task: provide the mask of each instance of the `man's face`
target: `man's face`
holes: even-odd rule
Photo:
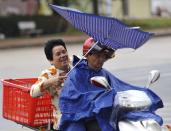
[[[87,56],[88,64],[88,66],[92,69],[97,70],[101,69],[104,63],[108,58],[106,54],[103,52],[98,52],[100,53],[92,54]]]
[[[63,70],[67,68],[68,68],[69,58],[68,59],[68,54],[66,50],[63,46],[60,45],[58,46],[53,47],[52,51],[53,59],[54,60],[50,61],[52,65],[53,64],[56,68],[60,69],[64,69]]]

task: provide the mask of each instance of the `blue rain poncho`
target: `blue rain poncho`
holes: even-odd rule
[[[122,119],[140,120],[148,118],[150,118],[154,119],[162,125],[162,121],[161,117],[158,116],[153,112],[157,109],[163,107],[163,104],[161,99],[154,93],[150,90],[150,89],[133,86],[122,81],[117,78],[109,72],[103,68],[97,71],[93,70],[88,67],[87,62],[86,60],[82,60],[77,66],[78,67],[74,68],[65,81],[63,89],[60,96],[60,109],[62,113],[60,128],[63,131],[71,131],[75,130],[80,131],[85,131],[84,122],[85,119],[90,118],[96,118],[99,125],[102,131],[115,131],[118,129],[115,129],[111,126],[110,121],[112,110],[114,99],[116,92],[134,89],[135,90],[140,90],[146,92],[147,94],[150,98],[152,102],[152,104],[149,110],[150,111],[138,112],[130,112],[126,114],[120,114],[120,116],[118,116],[117,120]],[[90,79],[90,78],[96,76],[102,76],[106,77],[112,89],[111,91],[107,91],[103,88],[101,88],[91,84]]]

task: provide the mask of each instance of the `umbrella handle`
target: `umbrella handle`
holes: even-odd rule
[[[87,52],[86,54],[82,56],[82,57],[73,67],[66,75],[67,77],[71,72],[83,59],[83,57],[84,59],[86,55],[97,45],[98,41],[96,41],[93,45]]]

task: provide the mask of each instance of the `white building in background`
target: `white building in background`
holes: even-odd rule
[[[100,14],[108,14],[106,15],[113,16],[119,18],[138,18],[136,19],[143,18],[150,18],[151,16],[151,0],[99,0],[100,4],[99,2],[99,10]],[[105,13],[102,13],[103,12]]]
[[[1,16],[14,15],[33,15],[37,13],[38,7],[38,1],[36,0],[0,0],[0,14]]]
[[[144,18],[149,18],[154,16],[170,17],[171,15],[171,0],[98,0],[98,11],[100,15],[117,17],[118,18],[137,18],[135,19]],[[38,14],[43,15],[49,15],[52,13],[50,9],[48,9],[46,3],[48,2],[52,3],[52,0],[0,0],[0,14],[1,16],[12,15],[34,15]],[[88,13],[92,13],[93,11],[92,0],[75,0],[74,2],[70,3],[69,7],[70,6],[71,8],[75,8]],[[122,1],[123,2],[125,3],[123,5]]]
[[[113,16],[119,18],[133,18],[137,19],[150,18],[155,16],[164,17],[171,17],[171,0],[99,0],[99,13],[102,15]]]
[[[124,18],[122,17],[131,18],[138,18],[136,19],[143,18],[150,18],[152,16],[151,13],[151,0],[98,0],[98,11],[99,15],[107,16],[111,16],[119,18]],[[77,5],[70,5],[71,8],[75,8],[80,9],[80,10],[85,12],[92,13],[93,11],[92,6],[92,2],[91,0],[87,0],[81,1],[81,0],[77,3],[80,3],[76,6]],[[125,9],[123,12],[123,4]],[[122,3],[123,1],[125,2],[124,4]]]

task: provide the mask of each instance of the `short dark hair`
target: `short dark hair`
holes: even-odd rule
[[[44,50],[46,57],[48,60],[53,60],[53,56],[52,49],[56,46],[61,46],[59,45],[63,46],[67,51],[65,44],[65,42],[61,39],[52,39],[54,40],[50,40],[45,43]]]

